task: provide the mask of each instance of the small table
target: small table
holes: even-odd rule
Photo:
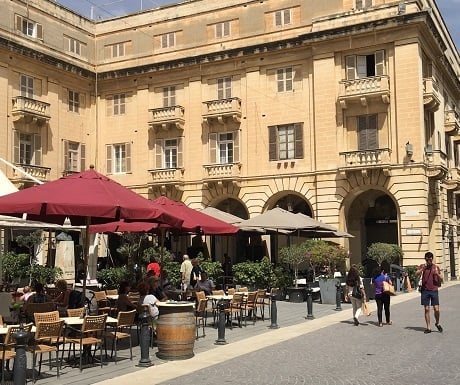
[[[61,320],[64,320],[65,325],[72,326],[84,325],[83,324],[84,318],[78,317],[60,317]],[[118,319],[108,316],[106,320],[106,323],[112,324],[116,324]]]

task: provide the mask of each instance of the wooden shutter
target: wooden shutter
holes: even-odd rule
[[[113,172],[112,165],[112,145],[106,145],[106,161],[107,173],[111,173]]]
[[[210,163],[212,164],[216,164],[217,162],[217,133],[210,133],[209,135],[209,139],[210,159]]]
[[[240,145],[239,141],[240,139],[239,130],[235,130],[233,133],[233,161],[234,163],[238,163],[240,160],[239,154],[240,150]]]
[[[283,11],[284,17],[284,24],[291,24],[291,10],[289,9]]]
[[[295,141],[294,152],[294,158],[297,159],[302,159],[303,157],[303,124],[301,123],[295,123],[294,126]]]
[[[126,172],[131,172],[131,143],[127,143],[125,144],[126,150]]]
[[[113,95],[109,95],[111,96],[106,96],[106,108],[107,116],[112,116],[113,114],[114,107],[113,104]]]
[[[16,15],[16,30],[22,32],[22,29],[23,17],[19,15]]]
[[[360,78],[364,78],[368,76],[367,67],[367,60],[366,56],[357,56],[356,59],[357,73],[357,77]]]
[[[368,116],[368,137],[367,139],[368,143],[368,148],[371,149],[377,149],[378,147],[378,133],[377,118],[378,116],[379,115],[376,114]]]
[[[163,34],[161,37],[161,47],[164,48],[168,47],[168,34]]]
[[[124,43],[125,56],[131,55],[132,53],[132,41],[128,41]]]
[[[64,35],[63,42],[63,47],[65,52],[70,52],[70,41],[69,37],[65,36]]]
[[[367,121],[366,116],[358,116],[358,150],[366,150],[367,148],[367,134],[366,130],[367,126]]]
[[[230,34],[230,21],[227,21],[223,23],[223,36],[229,36]]]
[[[38,134],[34,134],[33,137],[34,157],[34,165],[39,166],[43,165],[42,164],[42,149],[41,136]]]
[[[112,46],[110,45],[106,45],[104,48],[104,58],[106,59],[110,59],[112,56]]]
[[[13,130],[13,158],[15,163],[20,163],[20,148],[19,144],[20,140],[19,141],[20,134],[17,130]]]
[[[86,108],[86,95],[83,93],[79,93],[80,108],[82,109]]]
[[[71,110],[70,109],[69,102],[69,94],[70,90],[67,88],[63,88],[62,97],[62,104],[65,106],[67,106],[67,111]]]
[[[346,56],[346,79],[349,80],[354,80],[356,76],[356,57],[353,55],[349,56]]]
[[[276,11],[274,16],[275,20],[275,26],[281,26],[282,24],[282,15],[281,11]]]
[[[160,169],[163,168],[163,154],[164,140],[162,139],[156,139],[155,142],[155,167],[156,169]]]
[[[269,160],[272,161],[278,160],[277,146],[278,138],[278,131],[277,126],[270,126],[268,127],[269,131]]]
[[[216,39],[217,38],[221,38],[223,35],[223,27],[222,23],[217,23],[215,26]]]
[[[82,172],[86,170],[86,145],[83,143],[81,143],[80,146],[80,172]]]
[[[277,72],[276,76],[277,84],[277,90],[278,92],[282,92],[285,91],[285,84],[284,80],[285,78],[285,74],[284,69],[278,69]]]
[[[375,56],[375,72],[376,76],[380,76],[385,75],[385,51],[383,50],[379,50],[381,51],[376,51]]]
[[[223,78],[219,78],[218,80],[217,78],[217,99],[219,100],[224,99],[224,80]]]
[[[36,26],[36,38],[42,40],[43,40],[43,27],[42,25],[37,23]]]
[[[182,137],[178,137],[177,140],[177,168],[182,168],[183,166],[183,139]]]
[[[63,140],[63,167],[64,171],[68,171],[70,169],[69,164],[69,155],[68,157],[69,151],[69,141],[67,140]]]

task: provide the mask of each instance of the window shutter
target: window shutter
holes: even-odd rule
[[[106,45],[104,48],[104,58],[106,59],[110,59],[112,56],[112,50],[110,45]]]
[[[69,52],[70,50],[70,39],[66,36],[64,36],[63,42],[64,50],[65,52]]]
[[[358,78],[363,78],[367,77],[367,60],[366,56],[357,56],[357,74]]]
[[[284,80],[285,74],[283,69],[278,69],[277,72],[277,91],[279,92],[283,92],[285,89],[284,84]]]
[[[80,172],[82,172],[86,170],[86,145],[83,143],[81,143],[80,146]]]
[[[376,65],[375,72],[377,76],[381,76],[385,74],[385,51],[381,50],[375,53],[375,59]]]
[[[282,24],[282,15],[281,11],[277,11],[276,13],[275,11],[275,26],[281,26]]]
[[[269,131],[269,160],[272,161],[278,160],[277,151],[277,126],[270,126],[268,127]]]
[[[223,36],[229,36],[230,34],[230,22],[228,21],[223,23]]]
[[[163,168],[163,149],[164,143],[163,139],[156,139],[155,144],[155,167],[156,169],[160,169]]]
[[[211,164],[215,164],[217,161],[217,133],[211,133],[209,134],[210,162]]]
[[[295,139],[294,158],[297,159],[302,159],[303,157],[303,124],[301,123],[295,123],[294,126],[295,135]]]
[[[377,114],[372,115],[368,116],[368,135],[367,141],[368,149],[377,149],[378,147],[378,135],[377,118]]]
[[[13,130],[13,158],[15,163],[20,163],[20,157],[19,138],[20,134],[19,133],[17,130]]]
[[[19,15],[16,15],[16,30],[22,32],[22,29],[23,17]]]
[[[224,79],[221,78],[217,80],[217,99],[219,100],[224,99]]]
[[[43,40],[43,26],[40,24],[36,24],[36,32],[37,30],[36,37],[38,39]]]
[[[79,93],[80,103],[80,109],[86,108],[86,95],[83,93]]]
[[[69,105],[69,96],[70,90],[66,88],[63,88],[62,97],[62,103],[67,106],[67,110],[70,110]]]
[[[358,116],[358,150],[366,150],[367,148],[367,134],[366,129],[367,127],[366,116]]]
[[[284,15],[284,24],[291,24],[291,10],[289,9],[283,11]]]
[[[113,114],[114,105],[113,102],[113,96],[111,95],[106,97],[106,104],[107,116],[112,116]]]
[[[126,143],[126,172],[131,172],[131,143]]]
[[[69,151],[69,144],[68,140],[63,140],[63,160],[64,162],[63,167],[64,171],[66,171],[70,169],[69,164],[69,155],[68,157]]]
[[[125,55],[127,55],[127,56],[132,54],[132,41],[128,41],[124,43],[125,47]]]
[[[177,140],[177,166],[178,168],[182,168],[183,166],[183,142],[182,137],[178,137]]]
[[[354,80],[356,75],[356,71],[355,66],[356,68],[356,58],[353,54],[352,56],[346,56],[346,79],[349,80]]]
[[[83,43],[81,43],[80,46],[80,56],[86,58],[87,56],[87,45]]]
[[[106,161],[107,173],[111,173],[113,172],[112,167],[112,145],[106,145]]]
[[[166,48],[168,45],[168,34],[165,34],[161,36],[161,46],[162,48]]]
[[[240,150],[240,145],[239,140],[240,136],[239,134],[239,130],[235,130],[233,133],[233,162],[236,163],[240,162],[239,154]]]
[[[215,26],[216,39],[217,38],[221,38],[223,35],[222,27],[222,23],[217,23]]]
[[[33,138],[34,144],[33,142],[34,150],[34,165],[41,166],[42,164],[42,153],[41,136],[37,134],[35,134],[34,133]]]

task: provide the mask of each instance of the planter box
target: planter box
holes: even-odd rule
[[[319,281],[320,293],[321,299],[321,303],[326,304],[336,305],[336,296],[337,290],[336,283],[341,280],[334,278],[320,278]]]
[[[300,303],[305,301],[307,296],[306,288],[304,287],[288,287],[290,288],[286,288],[287,294],[289,297],[289,302]]]

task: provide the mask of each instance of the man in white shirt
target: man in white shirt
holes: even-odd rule
[[[182,278],[182,282],[183,290],[186,290],[190,285],[190,277],[192,270],[193,267],[188,255],[184,253],[183,257],[183,261],[181,265],[180,270]]]

